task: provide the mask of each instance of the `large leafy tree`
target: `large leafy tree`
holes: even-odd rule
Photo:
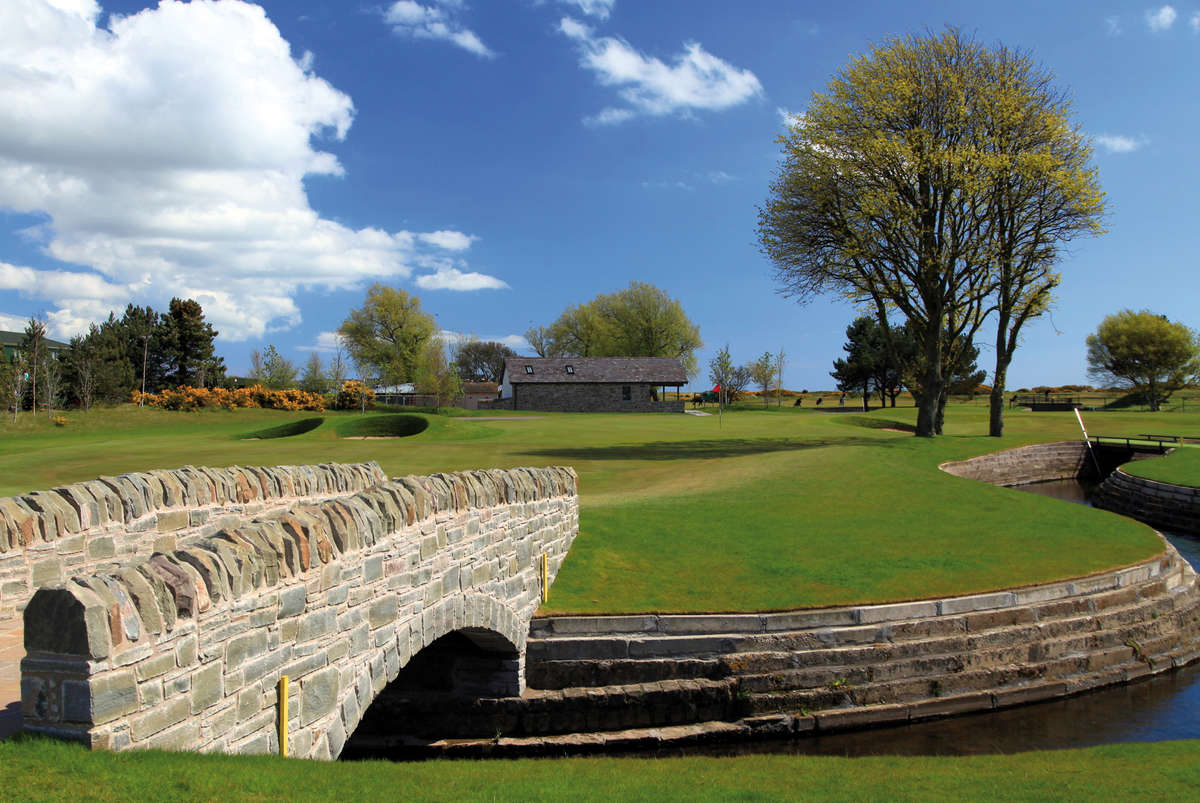
[[[1088,376],[1101,384],[1121,386],[1137,390],[1152,410],[1157,411],[1172,392],[1197,379],[1200,374],[1200,337],[1188,327],[1146,310],[1136,312],[1127,309],[1105,317],[1094,334],[1087,336]]]
[[[940,34],[888,40],[840,70],[781,141],[784,159],[759,218],[759,241],[773,264],[780,292],[803,302],[830,291],[874,308],[883,327],[896,312],[911,326],[920,350],[917,436],[938,435],[952,372],[988,315],[998,307],[997,290],[1008,280],[1001,276],[996,255],[1005,245],[1035,266],[1053,263],[1055,233],[1031,234],[1025,224],[1002,231],[999,218],[1036,220],[1050,184],[1066,200],[1095,191],[1094,184],[1076,170],[1086,161],[1087,148],[1065,118],[1066,108],[1048,88],[1048,78],[1003,48],[988,49],[950,29]],[[1032,118],[1041,121],[1036,136],[1007,136]],[[1076,148],[1037,148],[1052,133]],[[1029,293],[1015,292],[1014,308]],[[1035,299],[1026,318],[1043,306]],[[1037,283],[1034,273],[1024,274],[1034,287]]]
[[[489,382],[499,383],[507,357],[516,355],[515,351],[504,344],[494,341],[482,341],[472,338],[453,344],[453,363],[456,365],[459,377],[464,381]]]
[[[687,376],[695,376],[697,369],[695,351],[702,346],[698,326],[689,319],[679,302],[654,285],[635,281],[626,288],[611,294],[602,294],[586,304],[570,306],[547,328],[534,327],[525,335],[540,356],[654,357],[680,358]]]
[[[415,380],[427,344],[436,329],[433,317],[421,309],[420,300],[403,290],[376,283],[369,289],[362,308],[352,309],[338,331],[351,357],[364,374],[369,373],[385,384],[398,384]]]

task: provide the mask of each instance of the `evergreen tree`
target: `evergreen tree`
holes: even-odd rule
[[[223,359],[215,355],[213,342],[218,333],[205,319],[201,305],[192,299],[173,298],[161,324],[162,339],[161,344],[165,367],[165,380],[168,385],[203,387],[219,385],[224,378],[225,370]]]

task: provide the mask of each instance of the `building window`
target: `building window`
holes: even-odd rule
[[[622,401],[631,401],[631,386],[622,386]]]
[[[575,371],[574,372],[574,367],[571,365],[566,365],[565,370],[568,375],[574,375]]]
[[[534,373],[532,365],[525,365],[524,367],[526,375],[527,374],[532,374]]]

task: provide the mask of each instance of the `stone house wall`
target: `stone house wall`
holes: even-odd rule
[[[685,404],[681,401],[652,401],[651,392],[660,386],[647,383],[539,383],[515,383],[513,387],[513,409],[576,412],[683,412]],[[623,400],[623,390],[626,386],[630,388],[630,401]]]
[[[297,504],[253,518],[165,554],[123,563],[113,571],[77,577],[58,587],[39,590],[25,610],[26,657],[22,662],[22,712],[25,729],[115,750],[140,747],[239,753],[277,752],[277,681],[289,675],[289,754],[300,757],[335,758],[372,700],[419,649],[456,630],[504,659],[508,674],[496,677],[495,693],[519,694],[524,687],[523,669],[528,623],[541,598],[540,555],[547,554],[548,576],[554,578],[578,529],[577,477],[570,467],[466,472],[389,480],[345,498]]]
[[[0,621],[17,617],[38,587],[61,582],[72,575],[113,570],[117,565],[158,552],[166,552],[255,515],[302,501],[326,500],[355,493],[387,479],[377,463],[331,464],[308,466],[201,468],[191,467],[117,475],[0,500]]]

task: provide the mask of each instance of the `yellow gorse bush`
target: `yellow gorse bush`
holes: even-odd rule
[[[325,409],[325,398],[319,394],[311,393],[295,389],[273,390],[256,385],[233,389],[221,388],[200,388],[185,386],[164,390],[157,394],[145,393],[135,390],[131,393],[131,401],[136,404],[144,404],[169,410],[196,410],[204,408],[215,408],[232,409],[242,407],[298,411],[302,410],[321,411]]]

